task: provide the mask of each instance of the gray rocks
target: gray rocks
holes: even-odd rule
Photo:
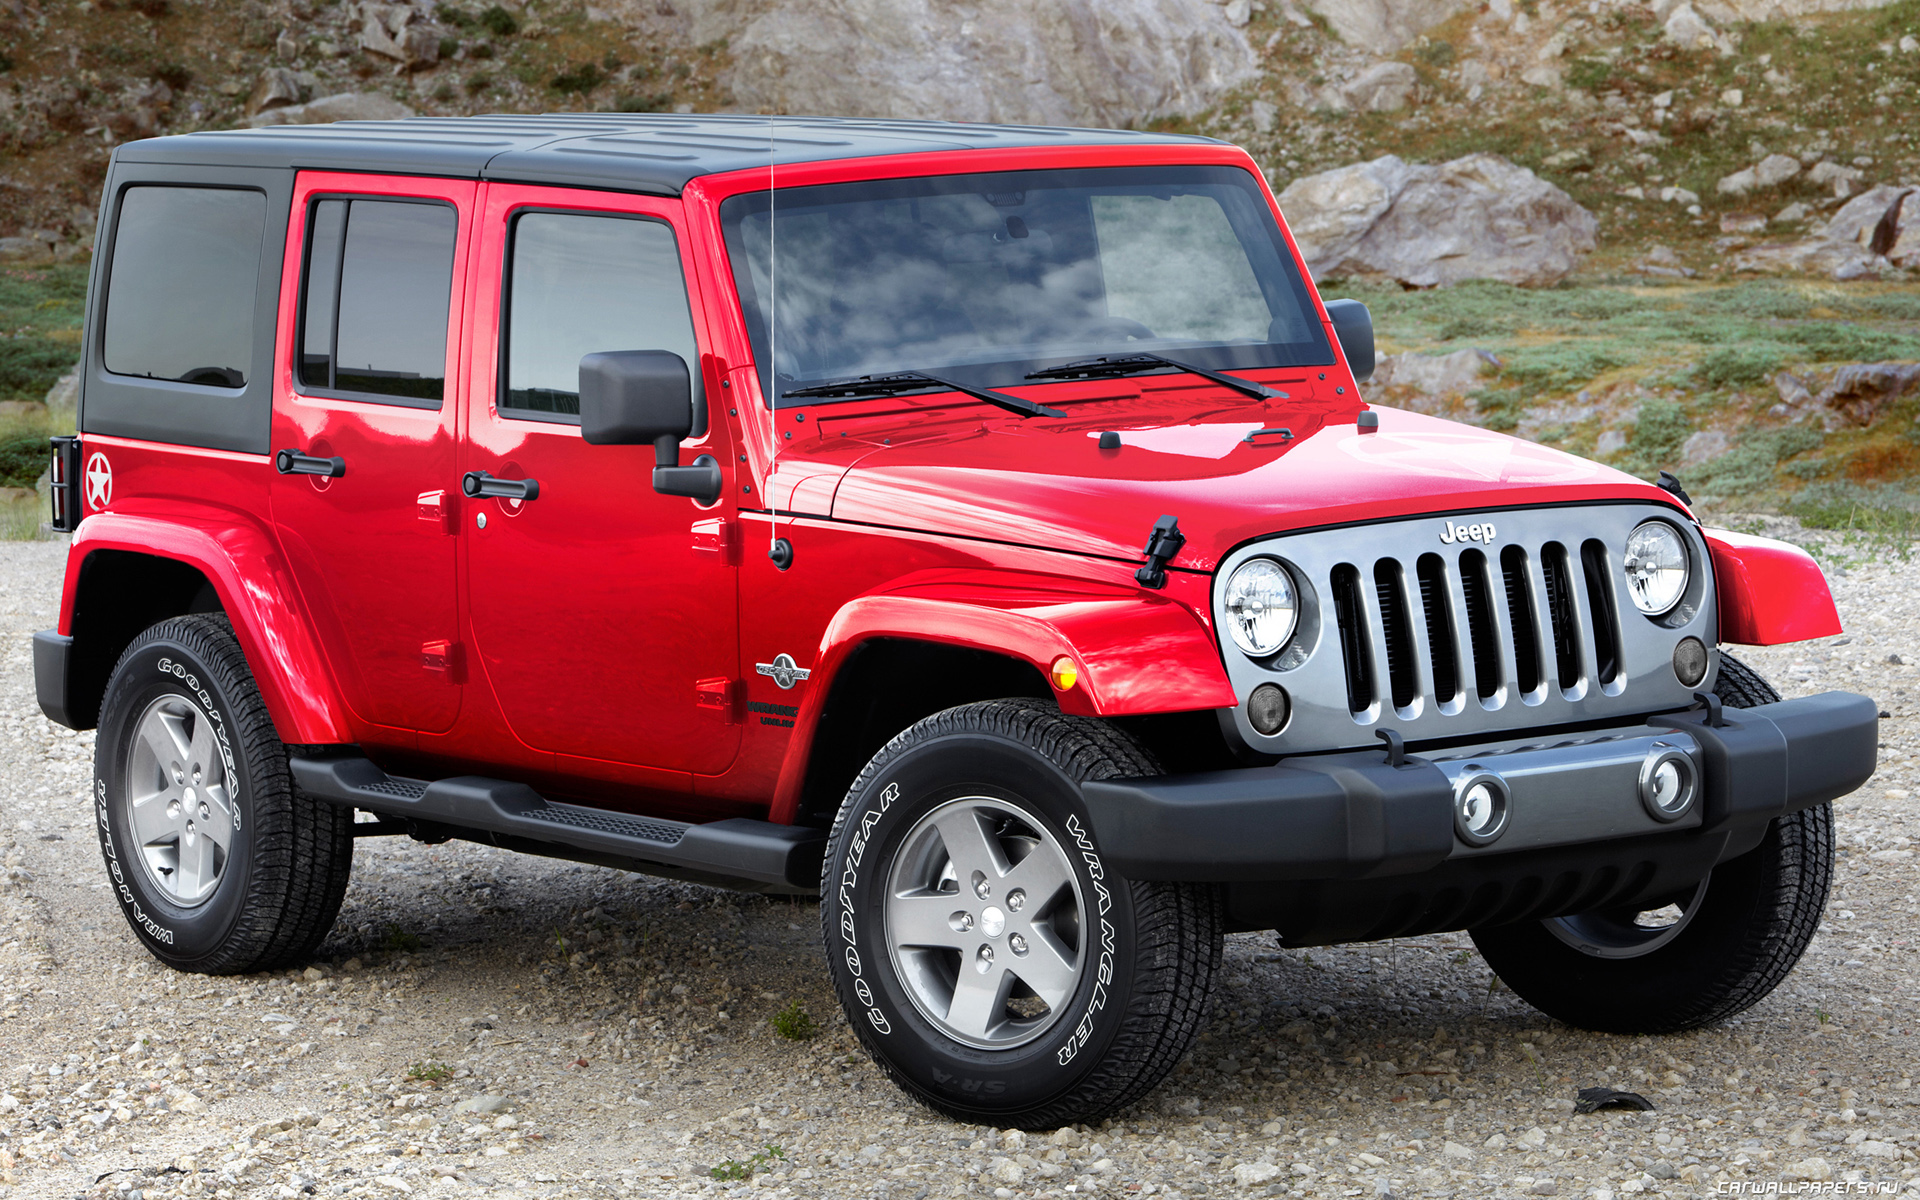
[[[1795,159],[1782,153],[1767,156],[1754,166],[1737,171],[1719,180],[1715,187],[1719,193],[1739,196],[1757,189],[1771,189],[1792,178],[1800,172],[1800,163]]]
[[[256,114],[264,110],[301,104],[310,98],[311,84],[289,68],[273,67],[263,71],[252,93],[249,104],[249,115]]]
[[[1408,352],[1383,357],[1378,362],[1370,382],[1376,388],[1409,387],[1419,394],[1429,396],[1460,395],[1477,388],[1483,371],[1490,363],[1487,353],[1474,349],[1464,349],[1441,355],[1429,355],[1416,352]]]
[[[1389,112],[1405,108],[1412,98],[1418,82],[1416,70],[1409,64],[1397,61],[1385,61],[1370,65],[1345,84],[1325,89],[1321,94],[1321,105],[1338,111]]]
[[[1733,53],[1732,44],[1725,36],[1715,29],[1688,3],[1681,3],[1666,16],[1662,32],[1666,40],[1687,50],[1713,50],[1724,55]]]
[[[405,68],[430,66],[439,60],[440,31],[417,21],[421,11],[408,4],[383,4],[367,2],[360,5],[363,25],[359,41],[362,50],[396,60]]]
[[[317,99],[303,105],[293,105],[267,110],[250,119],[249,124],[254,127],[290,124],[315,124],[341,121],[401,119],[416,116],[415,111],[390,97],[377,93],[343,93]]]
[[[1915,189],[1883,186],[1872,188],[1844,204],[1818,233],[1800,241],[1762,244],[1735,255],[1731,261],[1735,270],[1760,272],[1783,271],[1823,274],[1837,280],[1880,278],[1902,268],[1920,266],[1920,201],[1914,200]]]
[[[1339,276],[1386,278],[1411,287],[1445,286],[1468,279],[1490,279],[1527,286],[1542,286],[1562,280],[1594,245],[1598,220],[1563,191],[1498,155],[1477,154],[1440,164],[1409,164],[1393,155],[1295,180],[1278,198],[1315,279]]]
[[[1421,34],[1449,19],[1469,6],[1468,0],[1306,0],[1307,6],[1322,16],[1343,41],[1376,54],[1387,55],[1398,51]]]
[[[1781,401],[1770,410],[1769,416],[1792,420],[1817,420],[1829,432],[1870,425],[1884,415],[1894,402],[1920,386],[1920,363],[1883,362],[1847,365],[1824,377],[1780,372],[1772,379]]]
[[[1258,75],[1257,58],[1222,6],[1201,0],[1066,0],[1040,5],[1004,0],[954,6],[921,0],[680,0],[695,45],[726,38],[733,64],[721,79],[743,109],[859,116],[1118,126],[1204,110]]]

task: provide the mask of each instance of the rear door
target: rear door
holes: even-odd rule
[[[350,707],[362,723],[398,730],[442,732],[452,727],[461,705],[464,657],[458,634],[455,547],[457,346],[476,183],[303,172],[296,183],[282,334],[283,363],[274,410],[272,512],[282,544]]]
[[[539,492],[531,499],[487,498],[471,501],[463,521],[468,549],[468,607],[476,652],[511,730],[528,745],[557,754],[561,771],[594,774],[596,761],[697,774],[718,774],[730,765],[737,749],[736,574],[721,531],[732,510],[730,498],[703,510],[689,499],[658,495],[651,486],[654,447],[588,445],[579,433],[578,362],[588,352],[669,349],[686,360],[700,414],[719,384],[701,351],[702,313],[692,288],[678,202],[651,197],[489,184],[479,253],[465,468],[506,480],[535,480]],[[683,464],[706,452],[729,464],[724,422],[700,419],[698,433],[681,448]]]

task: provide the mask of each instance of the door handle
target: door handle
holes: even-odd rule
[[[275,469],[283,475],[299,474],[338,478],[343,477],[345,472],[344,458],[338,457],[315,457],[296,449],[282,449],[275,456]]]
[[[485,471],[468,471],[461,479],[461,492],[469,498],[499,498],[526,501],[537,499],[541,491],[538,482],[533,479],[512,480],[495,477]]]

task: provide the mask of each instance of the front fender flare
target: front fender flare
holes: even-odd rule
[[[111,512],[89,516],[76,532],[70,549],[62,603],[62,634],[71,635],[73,612],[83,564],[97,550],[118,550],[174,560],[194,567],[209,581],[233,627],[281,741],[299,745],[344,743],[352,740],[344,709],[325,659],[309,633],[292,575],[276,543],[261,529],[225,517],[197,519],[192,514],[170,513],[165,519]]]
[[[1192,606],[1166,595],[1097,584],[1066,590],[1058,579],[1023,587],[998,576],[988,580],[955,575],[854,599],[840,609],[825,630],[815,659],[814,686],[801,706],[780,775],[772,810],[774,821],[794,819],[817,726],[840,668],[857,647],[876,638],[916,640],[986,651],[1028,662],[1052,685],[1051,665],[1063,655],[1073,659],[1079,672],[1073,688],[1052,690],[1063,712],[1082,716],[1117,717],[1233,707],[1238,702],[1210,630]],[[1193,591],[1203,606],[1208,580],[1181,576],[1179,591]]]
[[[1842,626],[1826,580],[1817,562],[1804,550],[1786,542],[1710,528],[1702,531],[1713,559],[1720,641],[1744,645],[1774,645],[1840,634]]]

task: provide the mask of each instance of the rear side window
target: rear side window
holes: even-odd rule
[[[139,185],[124,193],[113,244],[102,347],[105,370],[117,375],[236,389],[244,387],[254,351],[253,333],[266,212],[265,195],[251,190]]]
[[[457,213],[445,203],[328,198],[315,203],[311,211],[300,321],[300,383],[306,388],[350,393],[419,407],[438,407],[444,398],[446,353]]]
[[[499,404],[504,415],[571,421],[579,418],[578,363],[586,354],[606,351],[670,350],[687,362],[697,413],[705,410],[700,401],[700,374],[686,288],[672,228],[656,220],[571,213],[531,212],[520,215],[514,223],[507,299],[505,389]]]

